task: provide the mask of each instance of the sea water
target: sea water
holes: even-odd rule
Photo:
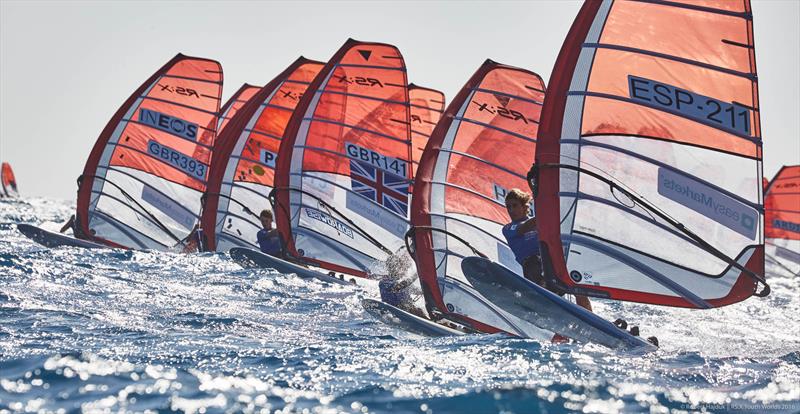
[[[768,264],[772,294],[715,310],[691,310],[594,300],[595,312],[611,320],[621,317],[641,328],[642,336],[658,336],[662,348],[646,355],[626,354],[594,345],[542,343],[499,335],[477,335],[435,339],[413,336],[372,319],[360,306],[360,298],[379,296],[376,291],[352,286],[334,285],[264,270],[243,269],[222,253],[183,254],[147,251],[47,249],[18,234],[14,223],[31,223],[55,230],[74,211],[71,203],[47,199],[29,199],[21,201],[0,201],[0,412],[235,412],[384,413],[503,412],[507,413],[562,412],[800,412],[800,278]]]

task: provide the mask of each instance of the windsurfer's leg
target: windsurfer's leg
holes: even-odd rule
[[[592,308],[590,300],[586,296],[580,295],[575,295],[576,300],[576,304],[582,307],[591,312],[592,312]]]
[[[530,256],[524,261],[523,266],[523,276],[527,279],[543,287],[546,287],[545,281],[542,272],[541,262],[537,256]]]
[[[73,233],[74,231],[75,217],[75,215],[71,215],[69,219],[59,231],[61,233],[65,233],[68,229],[73,228]]]

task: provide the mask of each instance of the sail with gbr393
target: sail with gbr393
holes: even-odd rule
[[[102,132],[90,154],[79,182],[75,236],[114,247],[166,250],[183,243],[198,221],[201,208],[201,196],[205,190],[218,123],[223,78],[221,65],[215,61],[178,54],[145,82],[119,109]]]

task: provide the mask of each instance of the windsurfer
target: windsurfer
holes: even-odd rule
[[[202,228],[198,222],[191,231],[189,235],[184,239],[183,244],[183,253],[190,253],[204,251],[206,250],[205,236]]]
[[[524,277],[547,289],[559,293],[545,279],[542,273],[542,269],[536,218],[528,215],[530,210],[529,205],[532,196],[516,188],[510,190],[506,195],[505,202],[508,213],[512,221],[503,227],[502,232],[518,263],[522,266]],[[576,303],[588,310],[592,310],[590,300],[586,296],[576,295]]]
[[[386,273],[380,276],[379,287],[381,300],[386,303],[413,314],[425,318],[423,312],[415,306],[412,298],[411,293],[415,279],[414,275],[408,275],[408,270],[411,266],[411,261],[410,257],[402,253],[396,253],[388,258],[386,262]]]
[[[257,234],[257,240],[261,251],[266,254],[277,257],[284,257],[284,243],[277,229],[272,227],[273,219],[273,214],[271,210],[267,209],[261,211],[259,218],[263,227]]]

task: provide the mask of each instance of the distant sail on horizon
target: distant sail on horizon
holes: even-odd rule
[[[198,221],[201,207],[201,196],[205,190],[208,171],[212,161],[212,149],[216,140],[223,80],[221,65],[217,61],[178,54],[141,85],[117,111],[99,136],[89,156],[79,182],[75,236],[113,247],[166,250],[182,244]]]
[[[19,196],[17,182],[10,164],[7,162],[3,162],[0,168],[0,183],[2,186],[0,194],[0,197],[9,197],[11,198]]]
[[[537,185],[535,204],[546,270],[569,292],[604,298],[678,307],[711,308],[737,303],[753,295],[765,296],[770,290],[764,279],[764,228],[762,182],[762,144],[752,14],[749,1],[711,2],[701,5],[678,2],[644,2],[603,0],[584,3],[557,58],[542,112],[533,177]]]

